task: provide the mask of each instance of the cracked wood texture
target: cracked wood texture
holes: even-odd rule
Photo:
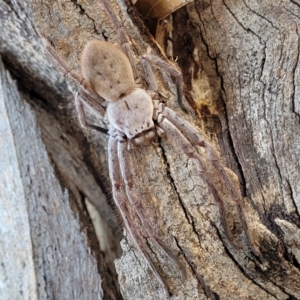
[[[243,197],[242,201],[249,228],[261,255],[255,256],[242,235],[242,248],[237,250],[226,239],[215,201],[190,160],[167,141],[163,140],[135,153],[137,182],[145,201],[143,205],[146,214],[158,235],[177,256],[185,272],[185,279],[178,275],[163,254],[149,242],[149,247],[154,262],[167,283],[173,299],[300,299],[299,217],[300,203],[299,166],[300,144],[299,35],[300,3],[296,1],[211,1],[195,1],[173,13],[173,50],[186,82],[186,96],[190,105],[189,115],[183,114],[177,103],[174,84],[165,74],[157,72],[160,93],[167,105],[204,130],[221,152],[224,163],[237,175]],[[76,85],[64,77],[60,69],[43,51],[36,29],[48,38],[59,55],[77,70],[80,54],[86,42],[92,39],[117,41],[117,35],[99,0],[65,1],[8,1],[0,0],[0,22],[4,32],[0,36],[0,50],[4,64],[1,68],[1,123],[6,133],[1,132],[1,157],[10,167],[11,172],[1,170],[1,215],[7,213],[6,220],[12,220],[9,234],[6,227],[9,223],[0,219],[1,239],[3,253],[14,250],[20,239],[26,246],[23,255],[1,256],[6,281],[1,295],[12,300],[14,286],[22,286],[22,298],[94,299],[166,299],[163,290],[126,233],[121,243],[122,255],[115,263],[122,297],[119,293],[112,263],[119,254],[120,231],[109,204],[110,194],[106,156],[107,138],[101,134],[82,130],[78,125],[72,100]],[[155,54],[162,56],[131,3],[120,1],[110,1],[116,14],[127,30],[137,59],[150,47]],[[211,90],[209,102],[197,98],[197,80],[191,80],[191,67],[205,74]],[[91,226],[92,217],[87,217],[91,202],[98,212],[97,222],[98,244]],[[89,113],[89,119],[101,126],[101,121]],[[26,267],[20,271],[19,265],[23,265],[26,257]],[[142,237],[144,230],[136,223]],[[8,70],[17,82],[11,81]]]

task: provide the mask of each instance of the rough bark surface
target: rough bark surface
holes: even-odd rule
[[[216,203],[189,158],[165,140],[133,153],[136,162],[135,177],[144,198],[143,208],[158,235],[178,257],[185,274],[183,279],[159,250],[149,243],[153,261],[166,281],[173,299],[300,299],[299,216],[300,207],[299,162],[300,148],[299,135],[300,100],[299,34],[300,4],[296,1],[218,1],[195,1],[173,14],[173,40],[174,54],[186,80],[186,96],[191,107],[185,115],[177,104],[175,87],[171,79],[157,71],[160,92],[168,106],[204,130],[221,150],[223,160],[237,176],[243,197],[242,201],[249,228],[259,253],[253,253],[244,235],[240,236],[242,249],[235,249],[225,236]],[[12,131],[14,149],[19,167],[12,167],[23,181],[23,219],[29,218],[23,229],[28,252],[34,257],[28,263],[32,281],[25,290],[39,298],[68,298],[64,284],[74,292],[69,299],[114,299],[120,297],[111,282],[111,262],[117,254],[116,222],[107,201],[110,192],[106,163],[107,138],[101,134],[81,131],[76,120],[72,98],[77,85],[65,81],[58,66],[54,67],[51,58],[45,59],[36,29],[50,41],[58,53],[77,71],[80,54],[87,41],[95,39],[117,42],[117,36],[113,25],[103,8],[100,0],[64,1],[32,0],[30,14],[28,9],[29,1],[0,1],[0,20],[4,33],[0,38],[0,51],[6,66],[18,81],[21,100],[6,101],[7,118],[11,124],[16,124],[22,116],[26,123],[32,118],[18,112],[31,109],[37,121],[30,126],[42,137],[43,143],[30,131],[21,135],[18,130]],[[126,233],[121,245],[123,252],[116,264],[121,293],[124,299],[166,299],[165,293]],[[120,0],[110,1],[117,16],[127,30],[138,64],[138,57],[151,48],[153,52],[162,57],[158,47],[145,28],[133,6]],[[101,256],[94,239],[86,234],[86,226],[90,226],[84,203],[85,198],[95,205],[101,217],[102,233],[100,240]],[[48,247],[48,236],[58,240],[59,250],[68,241],[69,248],[60,254],[77,272],[62,266],[51,257],[56,246]],[[209,84],[209,98],[202,98],[197,87],[203,84],[203,77]],[[48,171],[30,178],[31,170],[40,169],[39,164]],[[7,84],[1,80],[2,92],[14,85],[11,81]],[[99,125],[104,124],[89,113],[89,118]],[[72,197],[62,190],[58,182],[69,189]],[[141,236],[145,236],[142,226],[135,220]],[[56,181],[47,154],[55,166]],[[33,288],[42,279],[45,287]],[[41,208],[34,210],[31,201]],[[86,294],[75,293],[76,286],[81,292]],[[70,250],[70,243],[77,246]],[[46,223],[50,229],[43,229]]]
[[[2,178],[1,183],[1,232],[1,244],[6,246],[1,248],[2,273],[2,280],[7,283],[1,291],[1,299],[47,299],[54,296],[58,298],[81,299],[87,298],[98,299],[103,297],[102,282],[96,257],[101,258],[99,251],[95,258],[88,246],[88,228],[83,229],[79,221],[78,208],[72,210],[68,193],[62,190],[55,176],[37,126],[35,117],[28,104],[21,99],[25,95],[20,95],[15,82],[11,78],[1,62],[1,121],[3,130],[1,134],[1,155],[3,162],[1,173]],[[87,279],[89,284],[85,285]]]
[[[85,138],[82,134],[70,129],[74,123],[67,111],[65,96],[72,103],[72,95],[62,76],[53,65],[43,54],[43,49],[29,17],[26,2],[14,3],[0,1],[0,26],[2,30],[0,38],[0,51],[6,66],[0,65],[1,136],[1,178],[0,182],[1,246],[1,283],[0,291],[1,299],[117,299],[119,295],[113,263],[118,247],[117,225],[106,198],[96,181],[101,179],[93,177],[93,170],[89,169],[89,158],[84,159],[84,151],[88,152],[88,147],[81,148],[79,140],[84,144]],[[85,197],[102,213],[106,214],[106,218],[98,218],[98,222],[103,222],[99,245],[87,211]],[[17,81],[12,79],[7,67]]]

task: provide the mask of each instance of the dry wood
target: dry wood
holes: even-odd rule
[[[206,130],[213,142],[220,147],[223,160],[238,176],[232,175],[241,187],[245,212],[254,243],[261,254],[255,255],[242,234],[242,249],[237,250],[227,241],[216,204],[201,178],[195,176],[194,166],[182,152],[175,152],[167,141],[150,147],[140,156],[136,157],[144,171],[142,188],[145,198],[152,198],[144,206],[157,233],[178,257],[186,273],[185,280],[177,275],[158,250],[153,246],[153,259],[166,281],[174,299],[300,299],[299,245],[297,238],[299,234],[300,187],[298,183],[300,146],[299,139],[300,96],[299,91],[299,30],[300,4],[295,1],[232,1],[196,1],[173,14],[173,49],[187,82],[187,89],[193,89],[194,99],[187,98],[201,114],[201,118],[183,114],[176,102],[175,87],[170,79],[158,72],[159,88],[168,105]],[[0,22],[6,33],[0,37],[0,49],[8,68],[18,75],[18,69],[28,73],[27,88],[44,100],[31,99],[47,150],[63,183],[72,189],[73,194],[86,197],[95,204],[109,194],[105,154],[107,139],[99,134],[87,133],[87,139],[83,136],[69,107],[73,107],[72,94],[54,69],[47,69],[48,62],[33,59],[41,49],[36,41],[12,38],[11,32],[34,32],[26,8],[17,2],[13,5],[0,1]],[[64,1],[32,0],[32,11],[37,28],[52,42],[56,50],[72,67],[77,68],[81,51],[88,40],[97,39],[116,41],[113,25],[101,6],[101,1]],[[164,299],[164,292],[139,253],[127,238],[122,240],[123,255],[116,263],[122,295],[126,299]],[[156,54],[161,55],[156,45],[148,34],[134,9],[126,9],[132,5],[120,1],[112,1],[115,13],[127,30],[137,57],[144,54],[149,46]],[[197,76],[201,70],[211,88],[210,99],[197,98]],[[49,290],[50,297],[57,298],[66,290],[56,285],[56,289]],[[68,142],[54,142],[61,129]],[[52,267],[62,283],[64,276],[53,262]],[[111,217],[104,221],[109,228],[115,224]],[[58,200],[64,200],[65,210],[70,206],[62,193]],[[86,266],[90,271],[97,267],[91,261]],[[42,258],[36,251],[33,262],[37,262]],[[105,203],[98,205],[102,217]],[[191,67],[195,76],[194,80],[189,79]],[[53,187],[54,183],[49,180],[43,184]],[[72,225],[75,239],[78,226]],[[65,255],[76,255],[71,249]],[[37,155],[30,150],[26,156]],[[71,212],[65,219],[73,220]],[[76,280],[69,283],[74,289]],[[45,285],[52,284],[46,279]]]

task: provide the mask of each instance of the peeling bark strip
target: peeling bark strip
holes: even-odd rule
[[[167,142],[146,149],[135,157],[137,164],[144,170],[139,179],[145,201],[143,205],[149,219],[159,236],[178,257],[187,277],[182,279],[164,261],[165,257],[153,246],[151,255],[176,299],[300,299],[299,245],[297,238],[299,232],[300,190],[299,179],[300,133],[299,120],[300,112],[299,89],[299,29],[300,5],[295,1],[208,1],[196,0],[191,4],[173,14],[173,49],[186,79],[190,77],[189,69],[191,64],[205,72],[212,90],[212,109],[202,107],[201,124],[214,139],[218,139],[223,158],[239,177],[245,197],[243,203],[248,225],[260,254],[255,257],[243,237],[241,250],[234,249],[225,237],[216,205],[204,182],[196,175],[194,163],[180,152],[175,152]],[[87,138],[82,134],[74,117],[72,99],[68,86],[50,66],[50,62],[43,62],[31,22],[27,1],[0,1],[0,27],[5,29],[0,36],[0,51],[7,66],[34,97],[30,97],[47,150],[64,185],[70,188],[77,199],[87,197],[96,204],[102,191],[109,195],[105,157],[107,140],[102,135],[88,134]],[[31,0],[31,8],[38,30],[46,33],[59,54],[76,69],[82,49],[88,40],[97,39],[116,41],[113,25],[107,17],[99,0],[67,1]],[[44,255],[38,241],[47,244],[48,230],[43,230],[37,239],[32,236],[34,248],[34,263],[46,262],[38,272],[39,276],[56,274],[42,277],[49,298],[64,298],[66,290],[60,283],[69,283],[70,291],[82,286],[79,282],[85,279],[84,292],[92,281],[100,290],[99,267],[100,256],[96,260],[88,255],[89,249],[84,238],[74,244],[87,254],[87,260],[81,266],[76,280],[67,281],[73,273]],[[164,299],[163,292],[141,256],[127,239],[122,240],[123,255],[116,263],[122,295],[126,299]],[[82,235],[65,194],[59,192],[53,201],[46,201],[44,210],[39,210],[34,214],[36,223],[29,222],[31,232],[48,224],[39,218],[40,214],[49,220],[54,239],[61,236],[66,226],[59,231],[53,231],[55,216],[64,209],[70,240]],[[128,31],[136,55],[140,56],[146,52],[149,43],[155,53],[157,48],[149,38],[133,7],[120,1],[111,1],[116,15]],[[24,138],[20,141],[31,141],[30,147],[19,147],[19,163],[21,170],[26,170],[28,160],[36,171],[35,158],[45,157],[45,152],[35,152],[31,133],[29,138]],[[161,94],[166,96],[167,105],[176,109],[175,89],[173,84],[158,73]],[[54,179],[45,180],[40,176],[35,178],[36,187],[42,182],[39,196],[34,199],[37,206],[48,195],[44,187],[54,191]],[[81,256],[70,246],[64,254],[74,264]],[[10,101],[14,106],[13,112],[26,111],[19,102]],[[106,292],[103,298],[114,299],[116,294]],[[110,215],[100,210],[106,206],[98,203],[101,216]],[[85,214],[82,206],[76,213],[82,218]],[[112,220],[105,219],[106,226],[114,226]],[[74,292],[71,299],[83,299]],[[56,145],[65,150],[63,158]],[[110,275],[104,273],[102,280],[110,279]],[[107,236],[106,241],[113,240],[113,234]],[[197,48],[199,62],[193,54]],[[50,214],[52,206],[57,214]],[[40,190],[33,188],[32,195]]]

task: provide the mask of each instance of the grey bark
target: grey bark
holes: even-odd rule
[[[173,39],[174,53],[194,99],[189,98],[189,114],[184,114],[177,103],[174,84],[164,74],[157,72],[161,92],[167,105],[204,130],[221,150],[223,160],[237,176],[243,197],[243,204],[249,227],[260,255],[255,255],[242,234],[242,249],[235,249],[226,238],[220,219],[217,205],[189,159],[165,140],[136,153],[138,175],[136,179],[142,191],[144,210],[159,236],[177,256],[186,274],[185,278],[180,277],[166,258],[150,243],[153,259],[175,299],[300,299],[299,244],[300,187],[297,181],[300,169],[299,118],[300,114],[299,85],[299,30],[300,4],[295,1],[250,1],[197,1],[173,13]],[[7,223],[1,220],[1,251],[14,253],[18,238],[24,242],[24,253],[2,257],[6,272],[5,296],[9,299],[19,297],[11,294],[14,286],[22,284],[24,298],[93,299],[115,299],[120,297],[113,281],[114,274],[112,262],[118,253],[117,247],[121,233],[107,200],[110,196],[106,157],[107,138],[100,134],[81,130],[76,120],[72,98],[77,85],[65,79],[60,69],[44,54],[37,30],[50,40],[59,54],[76,70],[83,46],[90,39],[107,39],[113,42],[117,40],[113,25],[101,6],[101,1],[31,1],[31,11],[27,1],[0,1],[0,22],[4,32],[0,37],[0,51],[6,67],[1,65],[1,123],[5,124],[2,145],[3,170],[1,170],[1,214],[9,220],[11,233],[7,233]],[[122,242],[122,257],[115,261],[121,292],[124,299],[165,299],[165,294],[126,232]],[[150,47],[154,53],[161,56],[158,48],[148,33],[134,8],[121,0],[111,2],[117,15],[127,29],[135,54],[142,55]],[[100,215],[101,231],[98,245],[88,217],[86,201],[93,203]],[[197,98],[197,86],[203,83],[199,78],[190,79],[191,66],[203,73],[209,84],[209,98]],[[19,85],[13,82],[5,69],[10,70]],[[91,121],[101,125],[101,121],[88,114]],[[26,267],[21,271],[17,266],[22,264],[26,258]],[[141,235],[145,234],[136,220]],[[21,219],[23,226],[16,224]]]
[[[82,159],[84,151],[89,152],[88,147],[82,149],[78,141],[84,143],[85,139],[82,133],[68,131],[74,123],[64,112],[68,110],[65,98],[71,102],[73,97],[63,77],[45,56],[38,36],[32,24],[26,2],[14,3],[0,1],[0,19],[2,31],[0,39],[1,55],[5,63],[0,65],[1,83],[1,170],[1,212],[1,283],[0,292],[0,299],[117,299],[119,295],[113,263],[118,247],[118,235],[116,221],[103,193],[92,174],[94,170],[89,170],[89,159]],[[98,223],[102,222],[101,242],[99,246],[85,203],[87,197],[102,214],[106,214],[105,219],[98,218]],[[62,119],[69,125],[63,128]],[[10,71],[15,79],[11,79]],[[111,241],[105,244],[106,239]]]

